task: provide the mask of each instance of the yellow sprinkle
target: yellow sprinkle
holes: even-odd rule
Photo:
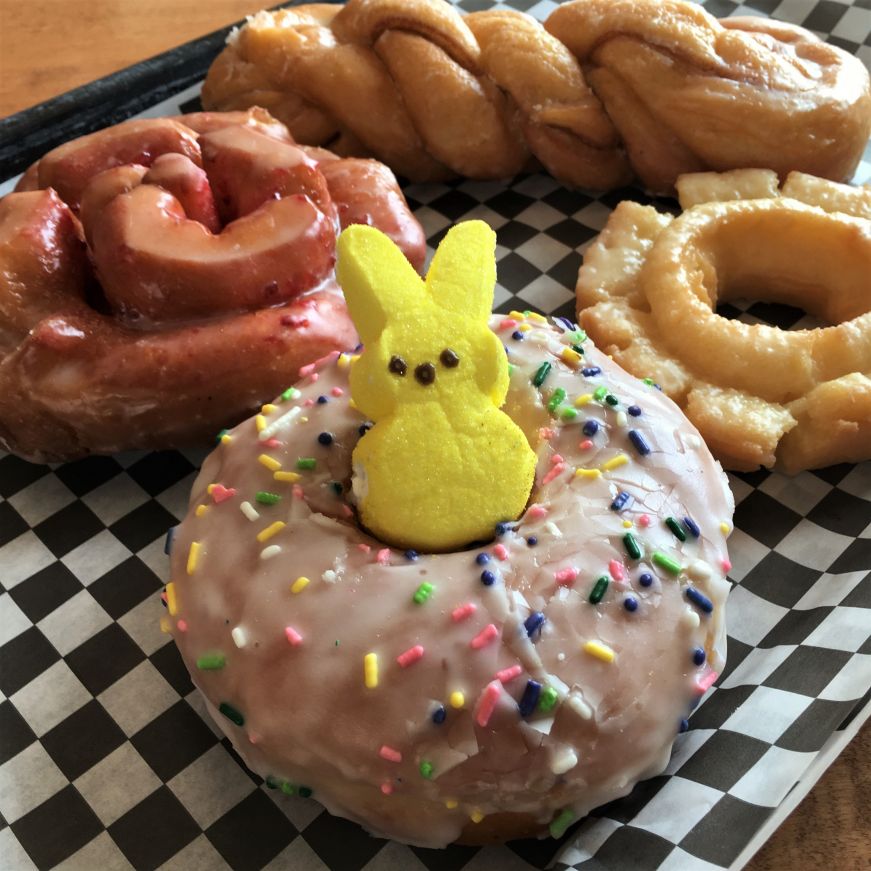
[[[201,504],[196,507],[195,513],[197,517],[201,517],[209,510],[209,506],[205,504]]]
[[[357,409],[357,405],[352,397],[350,400],[349,398],[349,407],[353,409]]]
[[[598,469],[578,468],[575,472],[575,477],[579,477],[591,479],[597,478],[601,476],[602,472]]]
[[[630,458],[625,454],[620,454],[602,464],[600,468],[604,471],[610,471],[628,463]]]
[[[267,425],[267,421],[264,415],[258,414],[255,418],[255,423],[257,431],[261,432],[265,429]]]
[[[268,469],[274,472],[281,469],[281,463],[268,455],[262,454],[258,457],[258,461]]]
[[[304,576],[299,576],[294,582],[291,587],[291,592],[295,594],[299,593],[307,587],[310,583],[310,579]]]
[[[595,640],[590,640],[585,643],[583,647],[583,651],[602,661],[609,663],[613,662],[615,658],[615,653],[611,648]]]
[[[195,541],[191,543],[187,563],[186,570],[188,575],[192,575],[196,568],[202,546],[200,542]]]
[[[520,321],[525,321],[525,315],[521,312],[514,310],[508,313],[510,318]]]
[[[344,370],[350,367],[350,356],[345,353],[341,353],[337,359],[337,366],[340,370]]]
[[[451,693],[449,700],[452,707],[456,709],[460,709],[464,707],[465,701],[464,694],[460,691],[455,691]]]
[[[227,433],[225,433],[225,434],[221,436],[221,443],[226,444],[232,441],[232,436],[231,436]]]
[[[532,329],[531,325],[523,323],[525,324],[520,324],[517,328],[518,332],[525,333]]]
[[[569,365],[575,365],[580,361],[581,357],[578,353],[571,348],[567,347],[562,350],[560,356],[562,361]]]
[[[732,528],[728,522],[724,521],[719,524],[720,530],[725,537],[731,534]]]
[[[574,404],[577,408],[585,405],[592,401],[593,397],[592,393],[580,394],[574,401]]]
[[[471,812],[470,817],[471,821],[476,824],[480,823],[484,819],[484,814],[480,810],[476,808]]]
[[[306,416],[304,416],[300,418],[300,423],[304,423],[308,422],[309,418]]]
[[[212,483],[207,486],[207,494],[210,495],[212,494],[217,484],[213,483]]]
[[[627,529],[632,528],[633,524],[632,520],[623,520],[623,527]]]
[[[281,529],[285,527],[286,523],[282,521],[276,521],[261,531],[256,535],[258,542],[264,542],[268,540],[278,533]]]
[[[540,323],[547,323],[546,318],[540,314],[536,312],[530,312],[528,316],[529,319]]]
[[[275,412],[278,408],[273,404],[267,403],[262,406],[261,412],[264,414],[269,414]]]
[[[297,472],[281,471],[276,471],[273,476],[276,481],[293,483],[299,480],[301,476]]]
[[[455,799],[445,799],[445,807],[448,809],[454,809],[458,807],[458,801]]]
[[[173,582],[169,582],[166,586],[165,590],[166,594],[166,599],[168,614],[171,616],[176,616],[178,608],[177,598],[175,590],[175,585]]]
[[[160,619],[159,624],[161,632],[165,634],[169,634],[171,630],[171,624],[169,618],[163,615]]]
[[[378,661],[377,654],[370,652],[364,656],[364,680],[366,688],[371,689],[377,687],[379,682],[378,667]]]

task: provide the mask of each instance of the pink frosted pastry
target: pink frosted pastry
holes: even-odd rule
[[[285,792],[312,795],[333,813],[352,819],[378,835],[429,847],[562,832],[591,809],[629,792],[636,781],[660,773],[691,708],[722,668],[725,655],[726,544],[734,504],[724,474],[678,408],[653,385],[624,373],[568,323],[516,314],[492,317],[491,327],[506,348],[512,374],[504,410],[519,425],[538,458],[532,495],[520,519],[498,525],[491,541],[449,553],[427,554],[390,547],[365,532],[356,521],[350,455],[370,424],[349,400],[350,354],[333,354],[300,371],[300,383],[223,437],[194,485],[189,513],[173,539],[166,622],[212,714],[249,766]],[[436,379],[453,359],[440,347],[430,349]],[[408,359],[408,376],[415,372],[420,360]],[[493,481],[511,470],[493,468]]]

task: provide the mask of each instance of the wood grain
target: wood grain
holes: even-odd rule
[[[5,116],[219,28],[258,10],[264,4],[255,0],[149,0],[147,4],[123,0],[0,0],[0,116]],[[867,871],[871,866],[871,770],[871,723],[867,725],[790,817],[746,867],[750,871],[817,871],[820,867],[839,871]]]

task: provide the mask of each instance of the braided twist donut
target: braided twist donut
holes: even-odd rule
[[[729,173],[688,175],[677,182],[683,214],[677,218],[627,200],[618,206],[598,240],[588,250],[577,280],[579,320],[594,341],[621,365],[638,376],[653,375],[697,427],[711,450],[726,467],[741,471],[776,465],[788,473],[843,462],[857,462],[871,458],[871,187],[852,188],[794,172],[779,191],[776,174],[765,170],[736,170]],[[800,307],[830,326],[792,331],[726,319],[715,313],[718,302],[749,295]]]
[[[602,189],[619,187],[635,177],[649,190],[670,192],[680,173],[758,166],[769,167],[783,177],[793,169],[844,182],[852,176],[871,132],[871,85],[862,62],[799,27],[757,18],[718,20],[686,0],[573,0],[556,9],[543,25],[523,13],[499,10],[462,15],[440,0],[350,0],[344,7],[316,4],[252,16],[213,63],[203,89],[203,105],[227,110],[263,104],[285,123],[299,141],[327,145],[342,154],[373,154],[410,180],[429,181],[454,175],[499,179],[529,167],[533,157],[566,185]]]
[[[204,442],[222,427],[236,422],[292,381],[300,366],[357,340],[333,276],[338,227],[371,222],[392,237],[419,269],[426,243],[388,168],[369,160],[341,160],[323,150],[297,148],[285,128],[260,109],[253,112],[130,121],[60,146],[29,169],[15,192],[0,200],[0,447],[41,462],[132,448],[167,448]]]

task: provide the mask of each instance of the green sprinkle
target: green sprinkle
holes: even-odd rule
[[[427,779],[431,779],[434,771],[434,766],[430,761],[424,760],[420,763],[419,769],[421,776]]]
[[[565,832],[574,819],[574,813],[569,809],[562,809],[552,821],[549,826],[550,835],[554,838],[560,838]]]
[[[425,603],[431,596],[434,588],[433,584],[426,582],[422,582],[413,595],[413,602],[419,605]]]
[[[339,647],[340,645],[340,641],[341,640],[337,639],[335,641],[335,647]]]
[[[215,440],[219,443],[221,442],[224,436],[228,434],[229,430],[225,428],[221,430],[218,434]]]
[[[200,656],[196,661],[196,665],[198,669],[205,670],[217,670],[223,668],[226,663],[226,658],[224,654],[220,653],[213,653]]]
[[[605,402],[612,407],[618,405],[618,398],[611,394],[608,394],[605,398]]]
[[[583,357],[584,354],[584,350],[580,344],[572,344],[570,348]]]
[[[606,387],[602,386],[595,390],[593,394],[593,398],[597,401],[601,401],[608,395],[608,391]]]
[[[273,775],[267,775],[265,779],[266,786],[270,789],[274,789],[279,788],[281,784],[280,780]]]
[[[655,382],[652,378],[647,377],[647,378],[642,379],[643,383],[649,386],[654,386]]]
[[[539,367],[533,377],[532,382],[533,386],[537,387],[541,387],[552,368],[551,363],[547,362],[543,362]]]
[[[680,542],[686,542],[686,534],[678,522],[674,517],[667,517],[665,520],[665,524]]]
[[[564,420],[569,421],[573,420],[577,418],[578,414],[577,410],[569,406],[562,409],[560,413],[560,417]]]
[[[566,391],[562,388],[555,388],[548,403],[548,410],[551,412],[555,412],[558,407],[566,399]]]
[[[302,470],[314,470],[316,467],[316,459],[309,457],[298,457],[296,464],[297,469]]]
[[[509,377],[511,377],[515,371],[516,367],[514,364],[509,363],[508,366],[508,371]]]
[[[281,393],[280,396],[281,400],[285,401],[289,399],[297,399],[301,396],[301,392],[297,388],[291,387]]]
[[[243,726],[245,721],[243,714],[226,702],[221,702],[219,706],[219,711],[238,726]]]
[[[623,537],[623,543],[628,554],[632,559],[637,560],[641,558],[642,554],[641,548],[632,533],[628,532]]]
[[[609,584],[609,580],[608,576],[604,575],[597,579],[589,596],[589,602],[592,604],[598,604],[603,599]]]
[[[304,798],[308,798],[311,797],[313,792],[312,789],[306,786],[299,786],[297,791],[300,796]]]
[[[674,575],[679,575],[682,570],[682,567],[678,561],[660,552],[654,552],[652,556],[652,561],[658,566],[664,569]]]
[[[296,788],[293,784],[287,781],[282,782],[280,787],[282,792],[287,795],[292,795],[296,794]]]
[[[545,686],[541,691],[538,703],[538,710],[543,713],[548,713],[553,710],[558,699],[558,693],[552,686]]]
[[[255,499],[258,503],[271,505],[276,504],[283,498],[278,494],[265,491],[257,491],[255,495]]]
[[[578,329],[569,334],[569,338],[573,341],[580,343],[584,343],[587,339],[587,335],[584,330]]]

